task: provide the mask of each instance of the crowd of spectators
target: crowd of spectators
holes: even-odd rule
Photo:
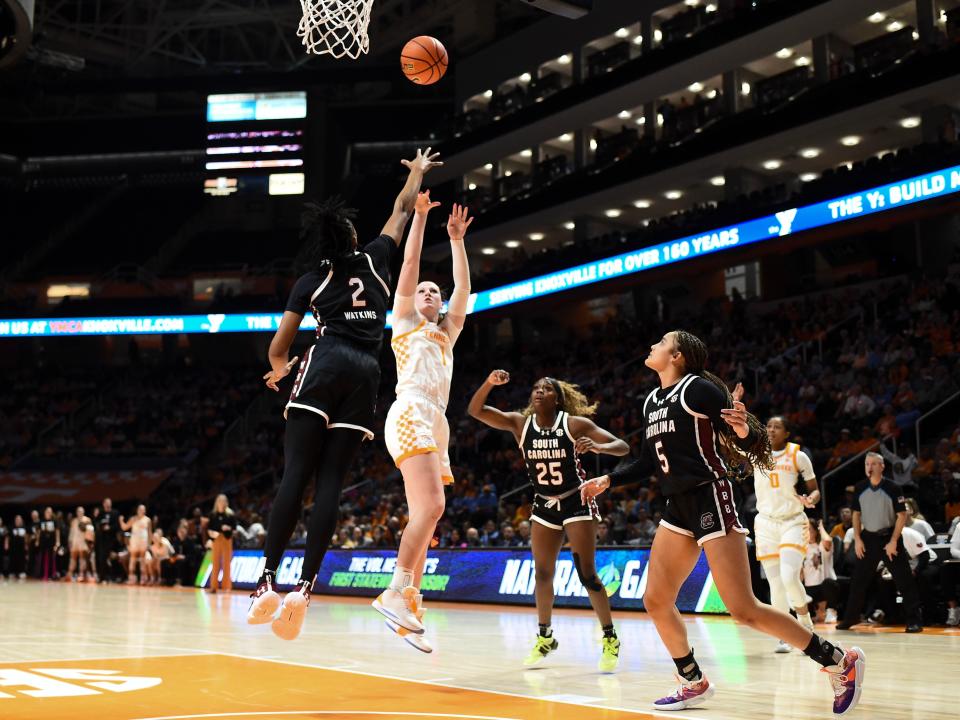
[[[742,381],[748,388],[746,403],[761,419],[778,413],[786,416],[795,440],[807,448],[819,476],[840,469],[823,484],[828,504],[825,526],[842,525],[853,484],[862,479],[862,462],[843,463],[874,446],[886,455],[888,474],[917,502],[916,507],[938,533],[948,533],[960,514],[960,428],[942,424],[939,438],[916,449],[914,426],[919,415],[960,390],[960,284],[952,277],[940,280],[899,278],[774,304],[724,297],[704,304],[697,313],[633,318],[614,316],[590,329],[575,343],[534,335],[489,357],[459,356],[448,415],[451,427],[451,457],[456,478],[434,543],[444,548],[519,547],[529,545],[531,491],[520,455],[511,437],[470,420],[465,411],[467,399],[494,366],[506,367],[515,379],[495,392],[491,401],[504,408],[523,408],[535,379],[546,374],[577,382],[599,405],[597,423],[636,445],[642,423],[638,402],[652,388],[656,378],[644,367],[636,350],[672,327],[683,326],[702,336],[710,347],[710,369],[731,383]],[[175,383],[161,372],[133,374],[135,387],[115,387],[79,437],[101,434],[105,417],[128,418],[128,424],[107,423],[114,441],[121,432],[127,439],[115,447],[137,449],[141,433],[163,428],[171,447],[196,449],[200,458],[179,469],[148,502],[160,565],[137,571],[138,582],[189,582],[209,539],[204,522],[217,492],[229,492],[235,515],[234,547],[260,547],[282,463],[283,421],[276,406],[263,413],[240,440],[225,449],[213,440],[259,390],[258,373],[214,369],[190,374],[190,382]],[[407,519],[401,476],[377,441],[365,444],[345,486],[340,524],[332,540],[332,548],[395,548]],[[655,479],[644,486],[602,496],[598,542],[604,545],[645,546],[651,542],[665,504]],[[40,512],[31,517],[4,517],[5,572],[40,573]],[[113,529],[106,564],[95,562],[99,579],[126,580],[131,572],[121,530]],[[53,576],[68,574],[71,527],[78,525],[76,509],[53,512],[59,539]],[[142,419],[132,412],[137,397],[162,392],[167,382],[177,387],[177,401],[164,403],[175,423],[147,409]],[[8,542],[18,524],[26,529],[28,558],[20,571]],[[752,483],[747,476],[742,485],[745,516],[753,513]],[[389,404],[391,372],[385,369],[380,422]],[[608,459],[590,458],[586,469],[592,475],[610,467]],[[294,547],[305,544],[306,517],[291,539]],[[102,508],[95,509],[83,520],[96,531]],[[143,455],[152,457],[158,444],[145,441]]]

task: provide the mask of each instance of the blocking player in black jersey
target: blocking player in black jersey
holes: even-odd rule
[[[580,456],[589,453],[623,456],[629,452],[628,444],[595,425],[589,418],[596,410],[576,386],[553,378],[542,378],[534,385],[528,407],[521,412],[505,412],[485,404],[492,387],[509,383],[509,373],[495,369],[473,396],[468,407],[470,415],[491,427],[511,432],[520,446],[535,493],[531,518],[531,544],[535,565],[535,596],[540,630],[524,665],[536,665],[559,646],[550,628],[554,595],[554,573],[565,531],[571,546],[575,568],[581,583],[585,587],[603,630],[600,670],[606,672],[615,670],[619,661],[620,642],[615,633],[608,596],[596,572],[595,557],[598,511],[595,501],[581,501],[579,488],[586,476],[580,464]]]
[[[316,339],[300,365],[286,408],[285,464],[283,477],[272,507],[265,546],[265,567],[246,618],[251,625],[270,622],[279,607],[280,611],[271,628],[281,638],[291,640],[299,635],[309,602],[310,591],[337,522],[342,482],[364,439],[373,439],[374,415],[380,378],[378,357],[385,325],[390,293],[390,263],[414,209],[424,174],[439,164],[430,149],[402,162],[410,173],[378,238],[359,249],[353,213],[337,199],[308,205],[302,220],[306,273],[298,279],[269,350],[271,369],[264,377],[267,386],[277,392],[277,383],[289,373],[298,359],[287,360],[304,315],[311,311],[317,322]],[[308,525],[308,537],[300,582],[281,602],[274,588],[276,571],[300,514],[303,494],[310,481],[315,480],[314,507]]]
[[[642,408],[645,427],[640,459],[583,485],[582,499],[591,499],[610,486],[636,482],[657,475],[667,504],[650,553],[644,604],[676,665],[680,687],[675,693],[652,703],[657,710],[678,710],[701,704],[714,694],[715,688],[701,672],[688,641],[686,629],[675,604],[679,590],[698,561],[701,549],[706,553],[714,583],[727,609],[736,620],[797,647],[828,670],[834,690],[834,713],[841,715],[853,709],[859,699],[864,668],[864,652],[855,646],[847,652],[814,634],[788,615],[758,601],[752,592],[745,537],[747,530],[739,523],[727,468],[746,459],[755,467],[772,468],[770,445],[762,425],[730,393],[723,381],[706,371],[707,348],[700,339],[684,330],[668,332],[652,348],[644,364],[659,374],[660,386],[646,397]]]

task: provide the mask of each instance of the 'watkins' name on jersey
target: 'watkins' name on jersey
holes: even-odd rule
[[[665,419],[669,411],[669,407],[664,407],[648,413],[648,420],[645,435],[646,439],[650,439],[654,436],[669,432],[675,432],[675,421]]]
[[[534,438],[531,443],[531,447],[525,451],[526,459],[535,460],[558,460],[568,458],[567,448],[561,446],[559,438]]]
[[[378,319],[378,315],[376,311],[346,311],[344,314],[344,318],[348,320],[374,320]]]

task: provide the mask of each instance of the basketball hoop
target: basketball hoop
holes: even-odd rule
[[[369,51],[369,42],[368,29],[374,0],[301,0],[303,15],[297,32],[308,54],[329,54],[338,59],[345,56],[355,59]]]

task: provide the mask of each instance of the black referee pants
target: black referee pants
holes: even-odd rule
[[[884,550],[892,535],[892,530],[877,533],[864,531],[860,533],[865,549],[864,557],[857,560],[852,577],[849,595],[843,622],[848,625],[860,622],[860,615],[866,600],[866,594],[876,573],[878,564],[882,561],[891,574],[898,590],[903,598],[903,606],[907,624],[922,624],[921,605],[916,583],[909,566],[908,554],[903,544],[902,538],[898,540],[897,553],[891,561]]]

